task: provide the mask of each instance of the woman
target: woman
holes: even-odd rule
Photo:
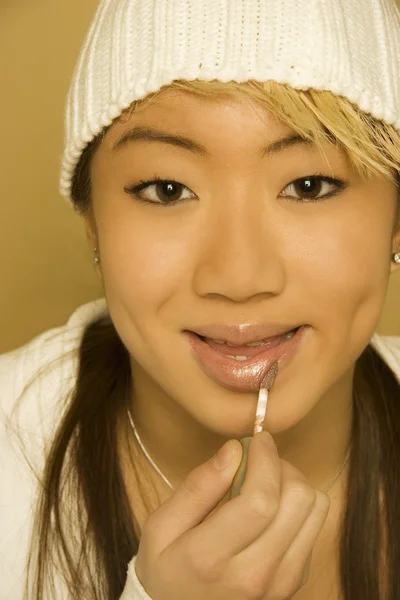
[[[400,121],[399,100],[400,14],[392,0],[352,0],[347,3],[288,0],[201,0],[104,0],[99,6],[78,61],[68,98],[61,192],[84,221],[106,298],[79,308],[65,326],[43,333],[24,347],[1,357],[3,505],[1,598],[201,600],[303,599],[394,599],[400,596],[399,561],[400,337],[374,334],[383,309],[390,276],[400,269]],[[276,361],[279,367],[268,404],[262,433],[253,436],[246,477],[239,496],[230,498],[230,490],[243,455],[239,440],[252,435],[262,369]]]

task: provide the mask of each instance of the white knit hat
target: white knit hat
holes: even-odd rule
[[[345,96],[362,110],[400,129],[400,12],[393,0],[102,0],[89,30],[76,66],[67,100],[65,144],[60,181],[60,194],[70,201],[73,172],[85,147],[135,100],[140,99],[177,79],[230,80],[241,82],[251,79],[260,81],[273,80],[286,83],[297,89],[329,90],[338,95]]]

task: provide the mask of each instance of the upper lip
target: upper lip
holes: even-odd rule
[[[192,331],[200,336],[225,341],[238,346],[243,346],[250,343],[261,341],[265,339],[281,335],[301,326],[296,325],[277,323],[250,323],[225,325],[226,324],[212,324],[199,327]]]

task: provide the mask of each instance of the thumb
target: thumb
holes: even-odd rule
[[[142,533],[142,537],[150,536],[152,549],[156,554],[160,553],[186,532],[200,524],[217,506],[220,501],[228,492],[235,474],[240,464],[242,455],[242,447],[239,441],[235,439],[231,439],[223,445],[216,455],[204,463],[192,470],[176,490],[145,522]]]

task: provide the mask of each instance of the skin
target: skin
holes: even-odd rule
[[[352,388],[355,363],[375,331],[384,306],[390,275],[400,268],[390,257],[400,246],[400,232],[393,236],[398,189],[391,181],[377,176],[366,182],[352,170],[344,153],[328,143],[323,156],[317,149],[299,144],[271,157],[259,158],[259,148],[294,132],[250,100],[238,95],[214,101],[171,90],[161,93],[156,102],[109,129],[91,164],[93,215],[85,219],[91,247],[98,247],[102,265],[99,269],[109,310],[118,333],[130,352],[134,387],[132,410],[140,436],[152,458],[176,488],[191,470],[208,459],[229,439],[252,435],[258,394],[232,392],[211,381],[198,366],[181,332],[209,322],[244,323],[254,319],[311,325],[301,350],[280,373],[270,394],[264,427],[273,435],[280,456],[299,469],[315,488],[324,489],[333,479],[348,450],[352,414]],[[209,154],[204,157],[160,142],[139,141],[127,144],[114,153],[111,148],[123,132],[140,123],[187,136],[206,146]],[[195,197],[170,207],[140,203],[123,190],[155,175],[183,183],[180,197]],[[347,186],[339,195],[312,203],[281,196],[282,190],[293,196],[300,193],[288,184],[316,173],[346,181]],[[147,467],[167,496],[171,491],[145,460]],[[150,199],[157,199],[155,186],[141,192]],[[325,183],[320,195],[335,188]]]

